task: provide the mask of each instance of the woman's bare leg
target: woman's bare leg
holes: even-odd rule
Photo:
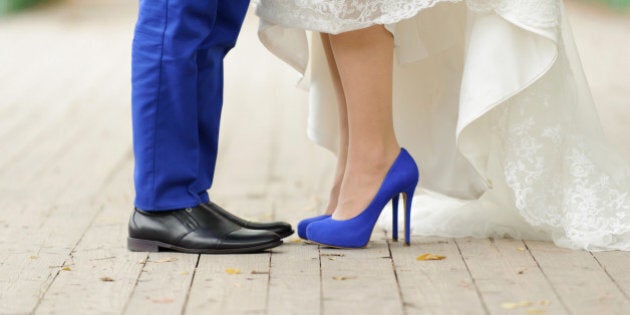
[[[333,186],[331,190],[328,205],[325,214],[332,214],[336,208],[342,181],[345,171],[348,148],[348,124],[347,107],[344,93],[341,84],[339,74],[330,45],[329,35],[322,33],[321,38],[335,89],[338,104],[339,128],[339,145],[338,149],[337,162],[334,179]]]
[[[393,125],[392,99],[393,59],[393,37],[383,26],[379,25],[363,29],[329,36],[333,54],[347,106],[348,126],[348,148],[346,164],[337,205],[333,215],[334,219],[347,219],[355,217],[367,207],[376,194],[387,172],[399,153],[400,148],[395,135]]]

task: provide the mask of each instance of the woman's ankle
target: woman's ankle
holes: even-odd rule
[[[374,171],[379,173],[379,170],[388,170],[389,168],[400,152],[401,148],[396,142],[386,147],[382,146],[378,146],[365,150],[356,151],[348,157],[346,168],[350,168],[350,173],[359,172],[369,172]],[[348,171],[343,175],[348,177]]]
[[[324,214],[328,215],[332,215],[337,206],[340,193],[341,186],[343,177],[341,177],[336,179],[334,184],[330,191],[328,204],[324,213]]]

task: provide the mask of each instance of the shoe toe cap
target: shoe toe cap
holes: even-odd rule
[[[243,228],[234,231],[225,236],[222,241],[222,246],[230,247],[254,246],[267,244],[277,242],[281,240],[280,236],[273,232],[264,230],[255,230]]]
[[[297,228],[297,232],[299,237],[303,239],[309,239],[307,235],[307,229],[309,225],[318,221],[320,221],[329,217],[331,216],[329,215],[321,215],[319,216],[313,217],[305,219],[299,222]]]
[[[316,242],[324,244],[328,243],[327,237],[329,234],[328,228],[330,227],[324,221],[320,221],[312,222],[306,227],[306,235],[307,239]]]
[[[284,222],[276,222],[274,227],[269,230],[275,233],[281,237],[285,237],[289,236],[294,233],[292,226],[288,223]]]

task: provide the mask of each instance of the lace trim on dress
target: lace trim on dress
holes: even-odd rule
[[[461,2],[461,0],[340,0],[253,0],[256,7],[256,14],[266,21],[283,26],[300,28],[334,34],[359,29],[378,24],[392,24],[413,17],[421,10],[429,8],[443,2]]]
[[[537,27],[556,27],[559,23],[558,19],[561,6],[560,0],[415,0],[269,0],[254,0],[257,15],[268,22],[287,27],[300,28],[334,34],[380,24],[384,25],[391,24],[410,18],[418,14],[421,10],[430,8],[440,3],[447,2],[455,3],[465,1],[469,9],[478,13],[490,13],[495,12],[503,16],[509,16],[526,25]]]
[[[554,239],[566,246],[593,249],[627,246],[630,233],[630,195],[625,189],[630,186],[626,176],[616,176],[600,166],[607,164],[607,159],[615,156],[615,152],[600,152],[595,150],[602,145],[592,141],[602,141],[603,137],[592,138],[588,131],[581,128],[577,105],[554,91],[572,91],[571,80],[549,80],[559,75],[552,73],[561,69],[567,72],[568,66],[561,58],[550,72],[528,89],[503,105],[494,113],[497,124],[493,131],[502,138],[505,181],[514,192],[515,204],[520,213],[530,224],[554,231]],[[628,169],[618,169],[619,174],[628,174]]]

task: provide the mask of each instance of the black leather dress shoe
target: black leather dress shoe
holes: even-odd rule
[[[271,231],[247,229],[202,206],[180,210],[166,211],[154,211],[150,212],[135,209],[129,221],[129,228],[128,249],[132,251],[138,251],[155,252],[161,249],[168,249],[183,252],[194,253],[219,254],[256,252],[282,245],[281,237]]]
[[[282,238],[288,237],[294,233],[294,231],[289,223],[283,222],[253,222],[245,220],[236,216],[214,203],[210,202],[209,203],[201,205],[218,214],[229,220],[234,223],[245,228],[256,230],[266,230],[274,232]]]

